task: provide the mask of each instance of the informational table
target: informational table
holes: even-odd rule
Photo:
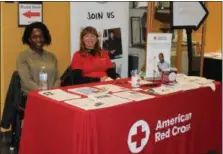
[[[133,153],[142,154],[201,154],[211,151],[221,152],[222,110],[222,94],[221,83],[215,82],[216,90],[214,91],[209,87],[204,87],[187,91],[183,91],[139,101],[134,101],[110,107],[91,110],[85,110],[60,101],[53,100],[43,96],[36,92],[29,93],[26,107],[21,139],[20,146],[20,154],[129,154]],[[123,82],[117,83],[116,80],[114,84],[128,88],[128,82]],[[76,87],[74,86],[63,88],[63,90]]]

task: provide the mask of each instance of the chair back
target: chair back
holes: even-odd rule
[[[62,75],[60,79],[61,79],[61,86],[67,86],[75,84],[74,83],[73,79],[73,75],[72,70],[70,66],[68,66],[64,73]]]
[[[21,104],[22,104],[21,94],[22,94],[21,90],[20,77],[17,71],[14,71],[11,77],[11,80],[8,89],[5,101],[5,103],[3,111],[2,119],[1,123],[1,127],[8,129],[9,127],[12,122],[13,118],[16,113],[16,107]]]

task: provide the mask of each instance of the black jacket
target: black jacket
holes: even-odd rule
[[[81,84],[93,82],[97,82],[101,80],[99,78],[83,77],[82,76],[82,71],[80,70],[72,70],[70,66],[65,70],[65,71],[61,77],[60,80],[61,78],[61,86],[68,86],[77,84]]]
[[[65,71],[61,77],[60,80],[61,78],[61,86],[67,86],[77,84],[82,84],[94,82],[100,82],[100,78],[87,77],[83,77],[82,74],[82,70],[72,70],[70,66],[65,70]],[[120,76],[118,76],[113,68],[106,70],[108,76],[112,78],[113,79],[115,79]]]
[[[12,123],[17,110],[16,111],[16,107],[17,105],[21,105],[25,102],[22,102],[22,94],[20,82],[20,78],[18,73],[19,72],[15,71],[12,76],[11,79],[7,94],[5,101],[5,103],[2,117],[1,126],[3,128],[8,129]]]
[[[65,86],[72,85],[74,83],[72,74],[72,70],[70,66],[69,65],[63,74],[60,79],[61,79],[61,86]]]

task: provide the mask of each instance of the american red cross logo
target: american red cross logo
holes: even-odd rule
[[[138,153],[142,151],[147,144],[148,140],[149,140],[150,130],[149,126],[146,121],[142,120],[138,120],[140,121],[135,122],[132,126],[129,132],[128,137],[128,144],[129,150],[133,153]]]
[[[142,131],[142,126],[138,126],[137,129],[137,134],[133,135],[132,138],[132,142],[136,142],[136,148],[140,147],[141,145],[141,140],[146,137],[146,133]]]

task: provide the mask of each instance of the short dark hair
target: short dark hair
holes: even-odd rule
[[[34,22],[27,26],[26,27],[23,34],[22,40],[23,44],[31,45],[30,44],[29,39],[33,29],[36,28],[40,29],[41,30],[42,30],[44,38],[44,44],[46,45],[50,45],[51,43],[51,36],[49,31],[46,25],[41,22]]]
[[[160,56],[161,54],[163,58],[164,56],[164,54],[163,53],[159,53]]]

